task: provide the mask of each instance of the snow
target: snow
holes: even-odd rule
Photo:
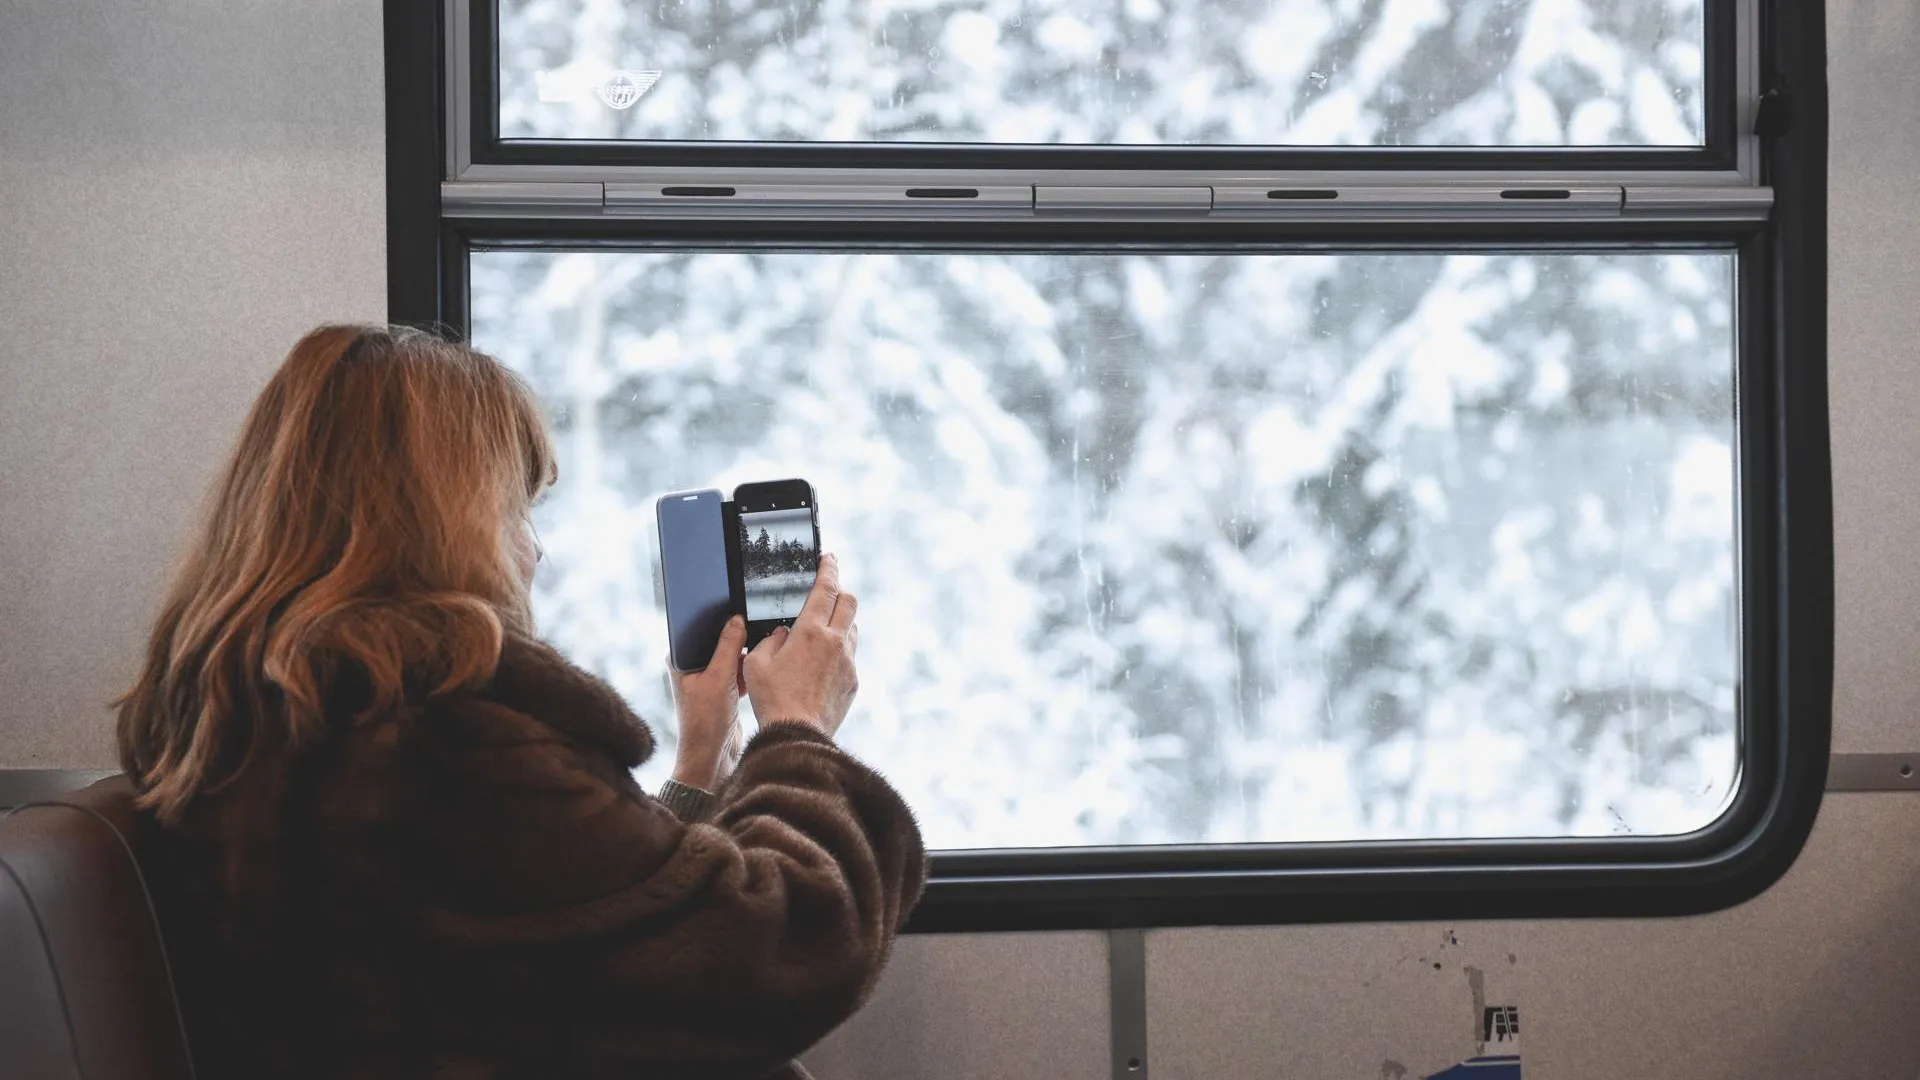
[[[665,778],[673,747],[664,622],[652,589],[652,495],[800,475],[816,485],[823,540],[861,600],[861,693],[842,740],[902,788],[938,848],[1687,833],[1715,820],[1737,788],[1739,641],[1736,586],[1732,255],[1722,252],[1267,255],[529,251],[478,252],[472,262],[473,334],[535,386],[555,425],[561,480],[536,517],[548,556],[535,587],[542,631],[653,718],[664,746],[642,781]],[[511,137],[1385,144],[1697,145],[1702,131],[1700,0],[1239,0],[1207,5],[1071,0],[815,0],[776,7],[708,0],[502,0],[502,134]],[[665,73],[630,110],[536,100],[538,71],[624,69]]]
[[[1157,0],[819,0],[760,6],[716,0],[501,0],[501,131],[505,138],[576,138],[1186,144],[1563,145],[1699,145],[1704,131],[1703,0],[1396,0],[1367,4],[1304,0],[1233,0],[1171,5]],[[662,79],[627,110],[609,109],[588,92],[572,102],[540,101],[541,73],[559,72],[590,85],[602,72],[661,71]]]
[[[1732,258],[1728,253],[1232,256],[877,253],[478,253],[474,257],[475,339],[526,375],[555,418],[561,481],[536,518],[547,553],[535,600],[544,633],[654,717],[666,748],[643,778],[656,783],[671,757],[671,712],[661,672],[667,645],[650,578],[653,493],[799,475],[816,485],[823,538],[861,599],[861,693],[843,740],[903,788],[938,847],[1690,832],[1722,811],[1736,777]]]

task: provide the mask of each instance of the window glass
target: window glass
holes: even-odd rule
[[[1698,146],[1704,133],[1704,24],[1700,0],[1052,0],[499,0],[499,129],[504,138],[1037,144],[1467,146]]]
[[[900,785],[938,848],[1687,833],[1712,822],[1735,786],[1738,668],[1734,434],[1734,258],[1730,252],[1249,255],[1179,254],[481,251],[471,261],[474,339],[527,376],[554,418],[562,474],[538,524],[548,556],[536,586],[542,631],[621,690],[671,738],[664,623],[650,578],[654,493],[799,475],[817,487],[823,537],[861,598],[861,695],[842,739]],[[670,749],[642,778],[665,777]]]

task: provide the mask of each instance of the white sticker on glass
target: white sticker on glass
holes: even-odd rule
[[[627,110],[662,78],[662,72],[643,70],[589,70],[575,67],[553,70],[543,70],[536,73],[537,98],[544,103],[578,103],[595,97],[607,107],[617,110]]]

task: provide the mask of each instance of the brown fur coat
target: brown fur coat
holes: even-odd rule
[[[449,696],[353,726],[341,723],[332,739],[199,803],[168,839],[160,881],[201,1078],[685,1078],[754,1080],[804,1074],[788,1061],[858,1010],[868,995],[926,878],[922,840],[907,806],[883,779],[807,727],[781,723],[756,736],[707,821],[686,825],[640,791],[628,772],[653,752],[652,735],[611,689],[536,642],[513,640],[484,692]]]

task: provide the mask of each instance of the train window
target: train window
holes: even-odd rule
[[[1736,690],[1733,258],[1730,252],[1273,255],[755,252],[570,253],[491,251],[472,256],[473,338],[521,367],[556,418],[562,478],[540,524],[549,557],[536,604],[542,624],[567,652],[605,673],[650,715],[672,715],[658,672],[666,644],[646,561],[654,493],[804,470],[820,494],[824,535],[845,558],[863,602],[863,705],[844,737],[899,782],[938,849],[1420,838],[1675,835],[1710,825],[1734,791]]]
[[[1000,0],[931,4],[828,0],[765,4],[744,0],[503,0],[498,10],[499,134],[508,139],[683,140],[1053,144],[1698,146],[1705,136],[1705,29],[1703,0],[1618,0],[1602,4],[1500,0],[1407,0],[1367,4],[1320,0],[1234,0],[1227,2]]]
[[[560,490],[540,510],[548,560],[535,586],[542,631],[654,715],[664,715],[664,631],[650,578],[650,498],[663,490],[800,474],[820,491],[822,525],[863,599],[863,700],[844,741],[895,779],[918,809],[936,859],[918,930],[1693,912],[1753,897],[1792,863],[1820,801],[1830,708],[1832,624],[1824,353],[1825,87],[1820,5],[1787,0],[1265,0],[1216,4],[1023,0],[908,6],[818,0],[388,0],[389,297],[393,318],[466,333],[521,371],[550,408],[562,458]]]

